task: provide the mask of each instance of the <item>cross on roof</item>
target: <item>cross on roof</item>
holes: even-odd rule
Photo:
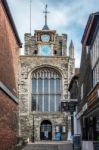
[[[47,5],[46,3],[45,9],[46,10],[42,12],[45,13],[45,26],[47,26],[47,15],[49,12],[47,10]]]

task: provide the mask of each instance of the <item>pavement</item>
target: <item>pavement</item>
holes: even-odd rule
[[[42,142],[40,142],[30,143],[21,150],[74,150],[72,148],[72,144],[70,142],[66,141],[59,141],[61,142],[54,141],[52,142],[46,141]]]

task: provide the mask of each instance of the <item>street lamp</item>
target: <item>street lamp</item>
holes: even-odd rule
[[[35,128],[34,123],[34,115],[35,111],[33,111],[33,136],[32,141],[34,144],[34,132]]]
[[[36,100],[33,96],[33,93],[32,95],[32,108],[33,120],[33,131],[32,142],[34,142],[34,132],[35,128],[34,123],[35,119],[34,121],[34,116],[36,109]]]

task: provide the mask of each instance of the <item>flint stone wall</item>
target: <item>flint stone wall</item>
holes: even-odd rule
[[[26,138],[32,139],[33,133],[33,112],[31,112],[31,84],[32,72],[36,70],[35,69],[42,67],[51,67],[55,69],[61,73],[62,77],[62,85],[63,87],[62,100],[67,100],[69,99],[68,86],[71,79],[74,74],[74,59],[72,59],[68,57],[55,57],[57,56],[52,57],[26,56],[21,56],[20,59],[20,68],[19,87],[19,103],[20,111],[19,115],[20,115],[19,129],[20,135]],[[66,124],[66,128],[68,125],[68,117],[65,117],[65,122],[64,121],[64,114],[60,112],[56,113],[39,113],[39,112],[34,114],[34,120],[35,124],[34,125],[35,135],[35,139],[36,141],[40,140],[40,125],[43,120],[50,120],[52,124],[53,135],[52,136],[54,140],[55,134],[54,125],[56,124],[61,125],[65,123]]]

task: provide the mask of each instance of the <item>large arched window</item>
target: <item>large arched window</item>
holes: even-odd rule
[[[61,94],[62,89],[61,84],[62,86],[61,81],[61,77],[60,73],[55,70],[51,68],[41,68],[39,69],[38,69],[32,73],[32,111],[34,110],[42,112],[55,112],[60,110]]]

